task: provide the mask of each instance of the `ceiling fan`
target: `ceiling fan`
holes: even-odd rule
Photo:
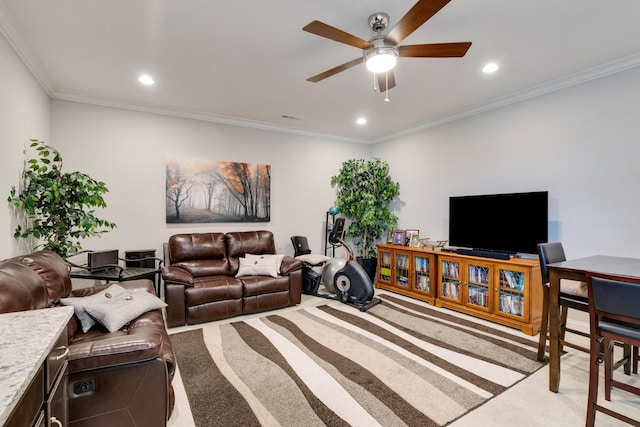
[[[382,33],[389,23],[389,16],[385,13],[376,13],[370,16],[368,21],[371,29],[377,34],[367,41],[319,21],[313,21],[304,27],[304,31],[342,43],[359,48],[363,50],[363,56],[306,79],[311,82],[317,82],[365,62],[368,69],[375,73],[375,77],[379,90],[385,93],[395,86],[395,78],[392,70],[396,63],[398,57],[420,57],[425,58],[448,57],[463,57],[471,46],[472,42],[442,43],[398,46],[401,42],[444,7],[451,0],[419,0],[386,35]]]

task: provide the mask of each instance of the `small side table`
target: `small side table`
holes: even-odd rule
[[[108,283],[114,281],[125,281],[143,279],[149,279],[153,281],[155,293],[158,297],[160,292],[159,285],[160,268],[128,267],[122,268],[111,268],[99,271],[95,271],[79,269],[72,269],[70,272],[70,277],[75,278],[91,280],[103,280]]]

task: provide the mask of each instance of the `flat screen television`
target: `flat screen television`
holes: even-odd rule
[[[544,191],[534,192],[484,195],[460,196],[450,197],[449,226],[449,246],[509,253],[522,253],[533,254],[537,253],[537,244],[547,242],[548,236],[548,192]]]

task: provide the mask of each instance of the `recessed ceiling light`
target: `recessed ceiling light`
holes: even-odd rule
[[[485,73],[492,73],[498,70],[499,68],[499,67],[496,63],[490,62],[492,63],[488,63],[483,67],[482,71]]]
[[[363,125],[367,123],[367,122],[366,118],[362,117],[361,117],[357,119],[356,122],[359,125]]]
[[[138,78],[139,82],[145,85],[152,85],[156,82],[154,80],[151,76],[144,74],[146,75],[142,75]]]

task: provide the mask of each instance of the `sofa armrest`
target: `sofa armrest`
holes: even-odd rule
[[[193,276],[187,271],[181,268],[168,266],[167,268],[166,266],[162,268],[162,277],[165,282],[180,284],[187,286],[193,286]]]
[[[69,345],[69,372],[72,373],[130,364],[159,358],[163,359],[162,350],[163,338],[161,332],[149,332],[142,334],[113,336],[79,342]]]
[[[285,256],[282,261],[280,269],[280,275],[285,276],[289,275],[294,271],[302,269],[302,263],[301,261],[288,256]]]
[[[185,285],[175,284],[165,282],[165,300],[168,305],[166,308],[166,322],[168,327],[183,326],[186,322]]]

